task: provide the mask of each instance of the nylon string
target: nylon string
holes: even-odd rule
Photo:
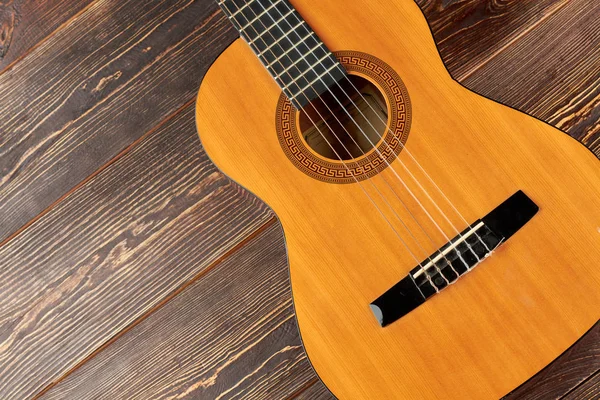
[[[384,161],[411,196],[419,205],[447,241],[450,242],[450,238],[445,233],[429,212],[410,189],[371,140],[367,135],[362,128],[345,108],[331,90],[324,82],[322,76],[314,70],[314,66],[306,60],[305,55],[298,51],[302,59],[307,63],[340,106],[375,150],[381,159]],[[408,208],[404,202],[391,186],[383,174],[381,174],[383,180],[394,195],[401,203],[434,247],[436,246],[431,237]],[[362,153],[362,156],[366,154],[358,144],[326,102],[325,102],[312,86],[312,89],[338,123],[344,130],[348,136]],[[372,182],[372,184],[396,217],[405,227],[417,244],[419,248],[423,250],[427,258],[432,262],[431,258],[419,242],[401,219],[395,210],[376,187]],[[336,81],[337,85],[346,96],[352,105],[360,112],[363,117],[370,125],[374,132],[378,133],[374,127],[338,82]],[[312,107],[326,124],[330,130],[347,153],[351,156],[351,154],[343,143],[331,128],[313,104],[311,103]],[[273,17],[259,0],[256,0],[263,10],[273,22],[275,27],[278,23]],[[458,277],[460,275],[448,259],[445,254],[442,255],[445,260]],[[409,173],[422,190],[424,190],[420,184],[400,159],[398,160]],[[459,251],[455,250],[461,261],[469,271],[469,266]],[[265,30],[269,32],[272,38],[275,39],[273,35],[256,14],[254,14],[256,18],[261,24]],[[481,260],[466,241],[463,241],[479,262]],[[451,284],[445,276],[441,272],[435,263],[431,262],[431,266],[434,264],[447,284]],[[461,234],[447,218],[448,222],[458,234],[461,239],[463,239]],[[294,44],[287,33],[285,37],[294,49]],[[359,95],[362,95],[350,80],[345,73],[345,78],[351,83]],[[300,23],[306,23],[299,18],[296,13],[296,20]],[[444,216],[443,212],[431,198],[430,199]],[[293,64],[297,71],[301,73],[297,64]],[[284,21],[284,16],[278,9],[277,11]],[[293,24],[286,20],[291,29]],[[287,70],[288,77],[293,78]],[[252,26],[253,30],[258,33],[256,29]],[[333,72],[325,72],[328,74],[333,74]],[[325,136],[319,131],[321,137]],[[387,121],[383,121],[387,127]],[[394,133],[390,131],[394,137],[396,137]],[[389,149],[389,143],[385,142]],[[401,140],[398,141],[403,145]],[[337,157],[343,162],[339,156]],[[288,58],[292,61],[289,55]],[[310,122],[315,125],[313,121]],[[266,44],[263,39],[263,43]]]
[[[337,97],[334,96],[329,87],[324,84],[333,97],[349,116],[352,121],[377,152],[387,165],[394,173],[398,179],[419,205],[446,239],[449,243],[451,241],[424,206],[418,199],[386,159],[382,155],[377,147],[373,143],[362,128],[343,106]],[[410,249],[406,242],[402,238],[393,225],[388,219],[373,199],[369,195],[360,182],[356,178],[337,151],[321,131],[309,115],[306,112],[306,115],[322,137],[334,153],[339,160],[345,167],[359,185],[364,193],[393,230],[415,260],[418,264],[419,261]],[[391,210],[420,248],[420,249],[424,251],[427,259],[428,257],[430,262],[432,256],[427,256],[427,252],[426,252],[407,226],[402,220],[394,209],[385,198],[374,183],[368,179],[380,196]],[[458,233],[462,239],[462,236],[439,207],[406,166],[399,160],[403,166],[417,184],[426,194],[429,199],[436,207],[446,220]],[[412,213],[409,211],[407,206],[393,189],[383,174],[382,173],[382,178],[398,200],[399,200],[431,242],[433,245],[433,241],[429,235]],[[327,104],[316,91],[312,86],[309,86],[323,103],[345,131],[348,136],[362,153],[365,154],[367,153],[360,147],[356,141],[339,120]],[[413,156],[409,154],[426,176],[431,181],[446,200],[460,216],[464,221],[464,218],[435,183]],[[352,155],[348,149],[312,103],[311,104],[314,110],[325,123],[329,129],[348,154],[352,157]],[[341,85],[336,80],[336,83],[348,98],[354,107],[359,111],[362,116],[376,133],[378,132],[350,97],[346,91],[342,89]],[[375,111],[370,103],[366,102],[361,92],[359,91],[346,74],[345,77],[355,90],[365,101],[373,111]],[[302,58],[316,74],[318,78],[324,83],[322,77],[315,71],[313,66],[306,60],[304,54],[298,51]],[[468,271],[470,268],[462,256],[459,251],[457,251],[461,260],[465,265]],[[292,49],[296,47],[287,33],[283,36],[292,44]],[[264,24],[260,19],[257,14],[253,13],[255,17],[253,21],[259,20],[265,29],[268,30]],[[440,273],[440,274],[449,285],[448,281],[446,278],[441,272],[435,263],[431,262]],[[446,257],[444,256],[449,266],[453,269],[457,276],[460,276]],[[479,261],[480,260],[476,253],[472,250],[467,242],[463,241]],[[260,14],[265,14],[267,10],[261,2],[257,0],[257,2],[265,12]],[[267,13],[276,26],[278,23],[271,14]],[[278,21],[285,20],[285,16],[278,10],[277,11],[282,18]],[[306,23],[296,15],[299,24]],[[481,239],[475,231],[475,234],[487,249],[487,246]],[[385,121],[376,113],[381,121],[387,126],[387,121]],[[252,24],[248,24],[256,32],[254,33],[259,34]],[[401,144],[408,154],[408,151],[400,139]],[[430,275],[426,272],[426,277],[431,281]],[[239,25],[234,19],[230,18],[234,24]],[[395,135],[388,127],[388,131],[395,137]],[[432,282],[432,286],[438,291],[437,287]],[[295,65],[296,69],[301,73],[299,67]],[[292,27],[290,22],[286,20],[291,29]],[[275,40],[273,34],[269,32],[271,36]],[[275,56],[274,52],[270,50],[271,54]],[[288,76],[292,78],[291,74],[287,72]],[[263,44],[267,45],[263,38]],[[388,147],[389,149],[389,144],[384,141]],[[283,67],[282,62],[278,63]],[[225,6],[230,12],[229,7]],[[238,28],[242,31],[241,26]],[[292,61],[290,56],[287,57]],[[285,14],[289,16],[289,12]],[[331,74],[333,72],[325,72]],[[421,268],[423,267],[419,264]]]

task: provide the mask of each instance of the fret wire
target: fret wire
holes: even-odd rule
[[[278,24],[281,22],[294,12],[294,10],[292,9],[268,28],[261,33],[255,38],[249,41],[248,43],[252,45],[253,43],[254,45],[254,41],[260,39],[265,33],[269,32],[272,28],[276,26],[278,27]]]
[[[231,16],[232,18],[236,16],[236,15],[242,11],[251,4],[251,1],[248,2],[243,6],[236,11],[236,12],[231,14]]]
[[[309,88],[316,84],[318,80],[322,80],[330,73],[335,81],[338,72],[346,74],[340,63],[302,18],[298,18],[298,24],[294,25],[287,19],[297,11],[287,0],[271,0],[271,5],[264,5],[258,0],[248,0],[239,8],[240,1],[218,0],[217,2],[225,12],[229,19],[237,28],[243,39],[247,42],[269,71],[280,87],[290,100],[299,108],[300,108],[313,97],[304,93]],[[246,31],[258,21],[262,21],[266,14],[274,22],[268,27],[263,23],[263,29],[252,28],[254,32]],[[242,12],[247,8],[254,11],[254,4],[259,4],[263,10],[256,10],[252,13]],[[307,81],[311,75],[319,76],[300,89],[300,84]],[[274,42],[270,44],[264,38],[266,33],[270,33]],[[288,40],[292,47],[286,50],[287,41],[285,47],[281,43],[282,39]],[[302,38],[299,28],[304,25],[307,35]],[[272,67],[279,62],[283,71],[278,72]],[[319,58],[316,52],[320,48],[324,49],[325,54]],[[312,46],[306,41],[314,37],[317,44]],[[287,62],[281,63],[282,59],[287,56],[291,65],[286,66]],[[297,68],[297,73],[291,74],[289,72],[293,67]],[[233,13],[227,3],[238,9]],[[304,61],[306,66],[299,67],[300,61]],[[323,69],[327,69],[321,75],[317,71]],[[335,63],[330,67],[326,67],[330,62]],[[275,13],[279,15],[279,19],[275,20]],[[267,47],[260,50],[259,45]],[[234,18],[238,13],[242,17]],[[315,59],[314,63],[308,59]],[[289,77],[283,77],[287,73]],[[334,70],[339,67],[339,71]]]
[[[228,7],[225,4],[225,0],[220,2],[219,1],[219,6],[222,6],[223,11],[225,11],[226,15],[226,16],[234,26],[235,27],[242,33],[241,30],[241,24],[238,23],[236,19],[234,19],[232,14]],[[246,6],[250,4],[250,2],[246,4]]]
[[[250,26],[265,14],[268,12],[283,0],[276,0],[274,3],[259,14],[252,20],[246,24],[246,25],[241,28],[242,31],[246,29],[249,25]]]
[[[277,75],[277,77],[286,72],[291,68],[295,66],[298,62],[303,61],[307,61],[302,58],[299,58],[295,61],[289,66],[285,68],[282,72]],[[318,44],[308,51],[305,55],[306,56],[310,55],[317,49],[323,45],[323,44],[324,43],[320,42]],[[318,59],[317,63],[321,63],[322,61],[331,56],[331,54],[327,52],[326,52],[324,56],[319,60]],[[294,47],[288,50],[289,51],[296,48]]]
[[[258,53],[259,56],[261,56],[272,47],[277,44],[283,39],[287,38],[288,35],[293,32],[299,27],[306,22],[302,20],[295,26],[289,31],[287,32],[261,52]],[[297,44],[293,46],[297,48]]]
[[[271,68],[273,64],[274,64],[279,61],[282,57],[286,56],[291,50],[297,50],[297,46],[301,44],[309,38],[314,35],[314,32],[310,31],[309,34],[302,39],[294,46],[287,50],[281,55],[278,57],[272,62],[267,65],[267,68]],[[321,42],[318,43],[318,44],[312,51],[316,50],[319,47],[325,45]]]
[[[228,9],[230,8],[224,5],[226,4],[224,4],[226,0],[222,0],[224,1],[218,1],[218,5],[221,6],[225,7],[229,14],[228,18],[232,18],[247,7],[252,3],[252,0],[249,1],[236,11],[233,13]]]
[[[295,82],[306,74],[313,71],[310,69],[303,72],[295,78],[290,82],[285,85],[285,88],[287,88],[291,85],[295,83]],[[325,54],[324,56],[315,63],[313,65],[321,64],[324,60],[330,56],[330,54]],[[300,59],[293,63],[295,64],[299,61],[303,61]],[[275,77],[280,79],[280,76]],[[286,69],[286,70],[290,68],[291,66],[287,68]],[[281,72],[284,73],[285,71]]]
[[[321,79],[323,76],[327,74],[334,69],[334,68],[339,67],[339,62],[336,62],[336,63],[327,69],[326,71],[319,75],[314,80],[310,82],[306,85],[298,92],[296,96],[293,97],[294,101],[299,95],[303,95],[305,90],[312,86],[316,81]]]

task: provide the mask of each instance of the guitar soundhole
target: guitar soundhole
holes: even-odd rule
[[[386,63],[368,54],[352,51],[341,51],[334,54],[345,68],[350,78],[340,80],[341,87],[333,86],[332,93],[327,92],[300,111],[296,109],[282,92],[278,103],[276,114],[277,135],[282,149],[292,164],[305,174],[315,179],[329,183],[346,184],[364,180],[374,176],[387,168],[401,152],[408,138],[411,121],[411,107],[407,89],[398,74]]]
[[[349,80],[344,79],[329,92],[314,100],[301,111],[299,117],[300,130],[304,139],[310,148],[320,155],[332,160],[349,160],[361,157],[372,151],[382,138],[388,122],[388,114],[387,105],[383,94],[376,85],[361,76],[350,75]]]

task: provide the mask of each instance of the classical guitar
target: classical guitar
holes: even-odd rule
[[[197,124],[205,150],[222,171],[270,205],[280,219],[286,238],[294,302],[303,343],[315,371],[339,399],[496,399],[511,391],[552,361],[583,335],[600,317],[600,161],[578,142],[543,122],[471,92],[452,80],[442,63],[423,14],[412,0],[217,0],[241,36],[217,59],[202,83],[197,103]]]

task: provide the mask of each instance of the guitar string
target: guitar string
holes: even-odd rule
[[[405,144],[397,137],[395,133],[391,131],[391,128],[386,128],[392,135],[398,139],[400,145],[406,153],[416,164],[419,169],[434,186],[436,190],[440,193],[446,202],[451,206],[453,210],[469,228],[471,226],[463,215],[450,200],[435,181],[431,177],[409,150],[405,148]],[[344,77],[352,87],[354,90],[371,109],[377,117],[382,123],[387,123],[368,101],[365,98],[346,73]],[[405,167],[407,171],[419,186],[426,194],[430,201],[436,206],[438,210],[444,217],[449,224],[451,224],[451,222],[431,197],[427,191],[422,187],[418,181],[412,174],[409,169]],[[360,108],[356,106],[357,110],[369,125],[375,130],[369,119],[364,114]],[[306,22],[301,19],[299,13],[292,13],[298,22]],[[288,7],[288,11],[296,11],[288,2],[284,2]],[[483,240],[482,242],[489,252],[490,249]],[[303,54],[298,51],[298,52],[308,64]],[[342,90],[343,93],[351,100],[346,92]],[[285,22],[285,19],[280,20]],[[474,234],[478,236],[477,232]]]
[[[346,113],[373,147],[382,160],[383,159],[394,174],[410,193],[415,200],[419,202],[411,191],[407,187],[397,172],[383,156],[379,150],[368,136],[356,121],[345,108],[339,100],[325,83],[322,77],[315,71],[313,66],[307,61],[304,54],[299,51],[297,51],[303,59],[317,75],[322,84],[324,85],[332,96]],[[438,211],[453,229],[459,237],[467,246],[471,253],[475,256],[479,263],[481,260],[478,255],[474,252],[469,243],[465,241],[461,233],[449,219],[443,211],[433,199],[429,193],[416,178],[402,160],[398,158],[398,161],[428,198]],[[338,82],[331,71],[326,71],[323,75],[327,74],[333,77],[336,84],[369,125],[377,134],[377,131],[368,118],[364,114]],[[436,187],[453,208],[458,212],[454,206],[418,162],[406,148],[400,139],[388,127],[388,130],[399,142],[403,148]],[[352,82],[349,78],[348,74],[344,74],[344,78],[350,83],[355,90],[371,108],[383,123],[387,124],[368,102],[364,98],[361,93]],[[436,226],[448,242],[451,241],[438,224],[431,216],[425,207],[421,206],[429,218]],[[265,12],[274,23],[274,26],[279,26],[270,13],[266,13],[266,9],[259,0],[256,0]],[[298,13],[292,12],[300,24],[303,23],[308,27],[305,21],[301,19]],[[475,235],[488,251],[491,251],[476,231]],[[284,18],[282,12],[275,8],[282,18],[281,20],[287,23],[291,28],[292,24]],[[457,250],[457,253],[469,271],[470,269],[468,265]],[[289,3],[284,1],[283,4],[285,4],[290,12],[294,10]],[[459,212],[461,218],[463,219],[468,228],[472,227]],[[294,44],[289,37],[289,34],[284,35],[293,47]],[[388,150],[392,150],[389,144],[384,139],[383,143],[387,146]],[[259,18],[258,19],[264,29],[269,30]],[[301,73],[299,69],[296,64],[296,69]],[[354,141],[351,135],[347,135]],[[316,94],[319,98],[322,96]],[[357,145],[358,149],[362,149]],[[366,153],[363,150],[363,155]],[[393,194],[398,197],[396,193]]]
[[[308,118],[331,149],[342,163],[359,186],[363,192],[393,231],[398,238],[419,266],[421,266],[420,261],[410,249],[408,245],[391,222],[386,216],[377,204],[371,197],[366,190],[347,165],[334,147],[321,131],[309,115],[307,115]],[[446,278],[441,272],[435,263],[433,263],[432,256],[427,256],[427,252],[423,249],[422,249],[430,263],[436,268],[445,281],[449,284],[448,280]],[[424,271],[427,280],[437,293],[439,290],[432,280],[429,271]],[[395,211],[386,200],[375,184],[368,179],[371,184],[380,196],[386,203],[395,214]],[[398,217],[399,220],[407,231],[419,246],[420,245],[418,241],[404,222]],[[327,122],[322,117],[316,108],[313,106],[316,112],[325,123],[330,130],[333,131]],[[347,153],[352,156],[348,150],[336,135],[336,138],[344,148]],[[225,7],[230,14],[231,10],[223,2],[219,4]],[[238,22],[230,18],[230,19],[234,25],[240,25]],[[253,27],[254,31],[258,33],[256,29]],[[240,26],[240,32],[243,32]],[[421,291],[420,287],[417,288]],[[275,54],[271,51],[273,55]]]
[[[395,210],[393,208],[381,193],[377,187],[371,181],[371,183],[378,192],[379,194],[386,203],[388,206],[396,216],[398,219],[404,226],[415,241],[423,251],[427,254],[418,241],[414,236],[410,230],[397,214]],[[340,161],[341,161],[351,174],[352,176],[353,174],[352,173],[342,159],[337,152],[319,129],[317,128],[320,134],[323,138],[328,144],[334,152]],[[446,278],[441,272],[437,266],[431,259],[431,255],[430,257],[428,257],[430,260],[432,265],[434,265],[438,270],[440,273],[440,274],[449,285],[450,283]],[[349,151],[340,139],[334,134],[336,137],[336,138],[344,148],[345,151],[352,157],[351,153]],[[454,271],[456,273],[457,277],[460,276],[449,261],[444,254],[444,257],[448,263]],[[381,211],[380,209],[379,211],[386,220],[391,227],[393,227],[393,226]],[[373,204],[378,208],[377,206],[374,202],[362,187],[362,184],[361,187],[365,193],[370,199]],[[317,113],[318,115],[319,113],[320,118],[324,120],[324,118],[320,114],[317,109],[313,106],[313,107]],[[258,4],[266,11],[264,7],[260,1],[257,1]],[[251,25],[253,30],[258,34],[258,32],[256,28],[250,24],[247,25]],[[253,21],[260,20],[258,17],[259,16],[255,14],[255,17]],[[293,44],[290,38],[286,35],[286,39],[288,39],[293,46]],[[350,134],[346,131],[346,132],[350,138],[354,141],[354,140]],[[468,269],[469,269],[468,264],[463,260],[462,260],[465,264],[467,268]],[[225,6],[231,14],[231,10],[229,10],[229,7],[225,5]],[[266,30],[266,28],[262,22],[261,20],[260,22],[263,26]],[[308,118],[311,119],[311,123],[316,126],[310,117]],[[432,284],[432,285],[437,291],[437,287],[436,286]],[[358,182],[355,176],[353,176],[354,180]],[[413,196],[418,203],[418,199],[415,198],[417,197],[413,195]],[[424,274],[429,278],[430,278],[428,273]],[[330,126],[327,127],[334,133]],[[232,19],[232,22],[236,23],[238,22]],[[249,18],[248,18],[245,16],[244,16],[248,22]],[[288,71],[288,76],[292,77],[291,76],[291,75]],[[338,123],[343,127],[339,121],[339,119],[338,118]],[[396,196],[401,202],[401,199],[396,195]],[[408,246],[404,242],[406,248],[408,248]],[[244,32],[243,31],[240,26],[240,31]],[[367,136],[366,135],[363,130],[363,135]],[[268,16],[272,19],[273,19],[271,15]],[[266,46],[266,41],[265,43],[263,38],[263,44],[264,42]],[[275,39],[272,34],[271,32],[271,36]],[[274,54],[271,49],[271,52],[274,56]],[[219,4],[223,4],[224,6],[224,2]],[[314,88],[310,87],[310,88],[314,90]],[[397,235],[398,237],[399,235],[396,231]],[[420,266],[422,270],[422,266],[420,264]],[[333,115],[335,116],[336,115],[332,113],[332,115]],[[415,258],[414,255],[413,253],[413,258]],[[403,205],[406,207],[406,206],[404,203]],[[318,95],[318,93],[314,92]],[[360,148],[358,145],[356,146]],[[330,108],[329,111],[331,112]],[[448,237],[447,240],[449,241]],[[282,15],[281,15],[282,17],[284,16]],[[357,144],[356,141],[355,144]],[[426,232],[425,232],[426,234],[428,233]],[[240,25],[242,24],[237,24]],[[389,187],[389,182],[388,185]],[[414,215],[413,218],[414,220]],[[399,238],[402,240],[400,237]]]
[[[431,265],[435,267],[448,286],[455,283],[460,275],[452,263],[443,252],[439,249],[432,254],[426,251],[411,231],[407,228],[410,235],[429,260]],[[446,239],[446,243],[451,241],[427,210],[421,203],[416,196],[410,189],[372,142],[362,128],[343,106],[331,90],[327,88],[331,95],[346,112],[356,127],[360,130],[363,135],[376,150],[379,156],[395,174],[398,179]],[[437,247],[429,234],[404,202],[389,183],[384,174],[380,176],[387,186],[425,235],[433,247]],[[320,94],[311,86],[310,87],[316,95],[347,135],[361,152],[363,156],[367,154],[357,142],[330,107],[322,98]],[[456,278],[451,283],[432,259],[439,253],[456,275]],[[376,190],[397,219],[406,226],[394,208],[382,194],[374,183],[372,183]],[[255,17],[252,21],[258,21],[264,30],[269,32],[270,36],[275,40],[274,36],[259,17],[252,9]],[[257,4],[262,8],[263,12],[262,14],[266,13],[273,22],[274,26],[278,26],[272,15],[266,12],[268,11],[260,0],[256,0]],[[348,154],[352,157],[352,155],[343,142],[335,133],[332,129],[328,126],[331,131]],[[469,266],[458,249],[455,252],[467,270],[470,270]],[[307,63],[317,76],[319,76],[303,54],[298,51],[302,59]],[[315,106],[310,104],[319,116],[325,123],[325,118],[321,115]],[[294,44],[288,34],[283,35],[294,48]],[[360,111],[360,109],[349,96],[347,96],[353,106]],[[470,245],[465,242],[467,246],[471,251],[479,262],[480,260],[476,253],[470,249]],[[281,11],[277,10],[281,17],[281,21],[285,19]],[[289,70],[286,70],[288,77],[293,78]],[[294,66],[301,74],[299,67],[296,63]],[[288,11],[295,11],[285,2],[288,6]],[[321,77],[319,78],[326,88],[327,86]],[[291,61],[293,61],[288,53],[287,58]],[[298,22],[305,23],[303,20],[298,19]],[[252,26],[253,30],[258,33],[257,29]],[[373,127],[374,132],[378,133],[376,129]],[[338,82],[338,86],[344,91]],[[266,45],[264,38],[262,42]],[[287,23],[292,27],[288,20]],[[283,67],[282,63],[279,64]]]
[[[407,244],[402,238],[393,225],[357,179],[331,143],[325,136],[311,117],[307,114],[308,118],[315,127],[321,136],[345,167],[353,178],[359,185],[367,197],[376,208],[404,245],[418,264],[421,270],[423,270],[422,266]],[[408,227],[400,217],[375,184],[368,178],[369,182],[390,209],[425,255],[426,261],[429,260],[431,265],[438,271],[445,282],[449,285],[451,284],[445,276],[441,272],[438,266],[434,263],[432,259],[435,255],[428,255],[428,252],[424,249]],[[424,271],[427,279],[436,292],[440,291],[431,279],[431,275],[428,271]],[[315,107],[311,105],[315,111],[331,131],[335,132]],[[335,137],[351,158],[351,153],[338,136],[334,134]],[[240,24],[236,21],[231,21],[235,24]],[[257,32],[256,28],[252,27],[256,34]],[[275,55],[271,50],[270,52],[274,57]],[[230,13],[229,8],[225,6]],[[407,212],[410,212],[407,207]],[[420,286],[418,291],[421,291]],[[244,16],[247,20],[249,18]],[[315,88],[309,87],[313,90]],[[443,255],[446,260],[448,259]],[[263,38],[263,43],[265,43]]]
[[[396,211],[387,200],[385,197],[373,182],[370,182],[392,212],[405,228],[418,246],[422,250],[426,257],[430,262],[429,264],[433,266],[439,272],[441,277],[443,278],[447,285],[449,285],[456,281],[450,282],[444,275],[441,271],[437,264],[433,262],[432,258],[436,256],[436,254],[431,255],[423,248],[421,244],[399,216]],[[337,140],[342,146],[347,153],[352,157],[351,153],[344,144],[342,140],[337,136],[329,124],[328,124],[315,106],[311,104],[314,110],[325,123],[332,132]],[[454,267],[445,254],[441,253],[443,257],[451,268],[455,273],[458,279],[460,275],[454,268]],[[258,30],[254,26],[249,23],[251,17],[253,16],[247,17],[244,14],[244,17],[248,22],[247,26],[251,26],[255,33],[258,34]],[[331,149],[336,153],[337,153],[331,144],[326,138],[322,132],[317,128],[321,136],[328,144]],[[420,225],[412,213],[408,209],[408,208],[397,195],[396,196],[407,210],[407,211],[415,220],[419,226]],[[345,163],[339,154],[335,154],[338,158],[350,173],[353,175]],[[336,116],[336,119],[342,128],[344,128],[349,137],[353,139],[349,133],[343,126]],[[428,278],[431,284],[437,291],[437,287],[432,283],[430,278],[430,274],[425,271]],[[259,20],[258,15],[251,10],[254,14],[254,18],[251,20],[254,21]],[[266,11],[263,5],[257,0],[257,4]],[[465,265],[468,270],[468,265],[461,256],[462,261]],[[317,96],[319,96],[312,86],[308,87],[313,90]],[[413,194],[413,197],[418,203],[418,199]],[[262,21],[260,22],[266,30],[267,30]],[[313,120],[309,117],[311,119],[311,123],[316,126]],[[423,265],[419,264],[420,269],[423,269]],[[275,39],[272,33],[270,33],[271,37],[275,40]],[[272,55],[275,56],[272,50],[269,50]],[[287,72],[288,75],[291,79],[291,73]],[[423,230],[425,234],[429,237],[429,236],[425,230]],[[286,37],[289,41],[290,39],[286,34]],[[353,177],[356,182],[358,180],[353,176]],[[432,244],[435,248],[435,245],[432,240]],[[266,42],[262,39],[264,44],[266,45]],[[240,29],[241,33],[244,30]],[[290,40],[290,44],[294,45],[293,44]],[[283,67],[280,61],[279,64]],[[391,224],[388,219],[388,224]],[[331,113],[331,108],[330,110],[328,106],[328,108]],[[331,114],[335,117],[334,113]],[[272,16],[269,17],[272,19]],[[449,239],[446,240],[449,241]]]
[[[325,83],[320,75],[315,71],[313,66],[307,61],[304,55],[299,51],[297,51],[305,62],[315,73],[322,83],[344,111],[373,147],[381,159],[385,162],[412,197],[421,207],[425,213],[443,235],[447,242],[450,242],[450,239],[441,228],[422,203],[418,199],[416,195],[412,192],[408,186],[378,149],[365,132],[330,89]],[[425,234],[433,246],[436,247],[431,237],[414,216],[408,209],[397,193],[393,189],[385,178],[385,174],[381,174],[383,179],[394,195],[403,205],[407,210],[413,219]],[[362,155],[366,155],[366,152],[360,147],[356,141],[344,126],[332,110],[316,91],[311,87],[317,96],[323,103],[334,117],[338,123],[346,132],[348,136],[362,153]],[[337,85],[346,96],[352,105],[360,112],[363,117],[371,126],[374,132],[379,133],[368,120],[356,104],[336,80]],[[462,235],[446,217],[446,219],[458,234],[460,238],[475,257],[479,263],[481,260],[477,254],[472,249],[469,243],[465,241]],[[274,24],[271,28],[279,25],[261,2],[260,0],[256,0],[257,4],[263,9],[263,14],[267,14]],[[454,250],[468,271],[471,269],[459,250]],[[271,36],[275,41],[275,38],[259,17],[251,10],[254,14],[255,17],[253,21],[258,20],[265,31],[269,31]],[[418,181],[400,159],[398,160],[401,164],[409,173],[422,190],[424,190]],[[444,254],[444,258],[458,278],[460,275]],[[292,46],[295,47],[288,33],[284,36]],[[286,19],[281,11],[275,8],[280,15],[282,20]],[[304,23],[308,26],[304,21],[299,18],[298,14],[295,15],[299,23]],[[446,216],[431,198],[430,199],[436,206],[442,215]],[[288,2],[284,2],[288,7],[288,11],[293,11]],[[303,73],[295,63],[295,67],[298,72]],[[384,140],[383,142],[387,145],[389,150],[392,150],[388,143]],[[293,25],[288,21],[286,21],[291,29]],[[346,79],[351,82],[347,75],[345,74]],[[288,56],[288,60],[293,61],[289,55]],[[292,78],[291,74],[287,72],[288,76]],[[252,26],[255,32],[258,33],[256,29]],[[389,130],[395,138],[394,133]],[[332,76],[332,71],[328,73]],[[386,121],[382,121],[387,125]],[[263,39],[263,43],[266,44]],[[360,94],[360,91],[356,91]]]
[[[397,138],[403,150],[415,162],[417,166],[426,177],[434,186],[444,199],[467,226],[469,229],[475,224],[469,224],[465,217],[460,212],[422,166],[412,154],[405,146],[403,142]],[[368,106],[373,110],[375,115],[379,118],[381,122],[385,122],[375,110],[371,104],[367,102],[363,95],[356,87],[346,74],[345,79],[351,84],[354,89]],[[420,184],[408,169],[406,170],[425,193],[429,199],[438,209],[441,213],[441,211],[429,194]],[[489,253],[492,251],[486,243],[475,230],[474,234],[483,245]],[[365,117],[360,108],[358,110],[366,121],[371,125],[370,121]],[[388,131],[395,137],[397,136],[388,127]],[[450,222],[447,217],[443,214],[447,221]],[[478,260],[481,261],[479,257],[475,254]]]
[[[381,174],[381,178],[389,189],[394,195],[425,235],[434,248],[437,247],[431,237],[411,211],[406,204],[395,191],[386,178],[385,174]],[[340,127],[342,127],[347,135],[361,152],[363,156],[367,154],[361,147],[325,101],[321,97],[311,85],[311,88],[322,102],[330,113],[336,120]],[[416,238],[412,232],[407,228],[411,237],[412,237],[422,251],[429,260],[432,265],[435,263],[432,260],[436,252],[432,255],[424,249],[420,242]],[[403,224],[405,224],[393,207],[384,196],[380,193],[378,188],[374,185],[375,189],[379,192],[380,196],[391,210],[395,217]],[[346,147],[343,142],[335,133],[332,129],[328,126],[338,141],[347,153],[352,157],[351,152]],[[443,258],[458,277],[460,276],[446,255],[442,253]],[[418,202],[417,198],[410,190],[406,184],[400,179],[405,188],[412,195],[413,199]],[[358,127],[369,142],[373,145],[365,133],[357,123],[353,120],[354,124]],[[440,274],[446,282],[449,285],[457,281],[450,282],[440,271]],[[314,105],[311,104],[321,119],[325,120]],[[259,17],[258,20],[266,31],[269,31]],[[257,0],[257,4],[261,6],[265,12],[267,11],[260,1]],[[468,265],[464,259],[459,255],[462,261],[468,269]],[[286,37],[292,46],[293,43],[287,34]],[[302,59],[309,65],[306,59],[302,55]],[[296,63],[295,68],[300,72],[298,65]],[[292,78],[291,73],[287,72],[288,77]],[[381,159],[385,158],[379,153],[378,153]],[[268,16],[276,23],[271,15]],[[450,238],[445,237],[448,242]],[[281,18],[283,18],[283,16],[280,11]],[[288,57],[292,62],[291,57]],[[270,36],[275,39],[273,35]],[[390,167],[389,163],[386,164]],[[254,29],[256,33],[258,31]],[[263,43],[266,44],[263,39]],[[333,93],[329,92],[333,95]],[[350,99],[351,103],[352,99]],[[425,210],[426,214],[427,210]]]
[[[420,262],[416,256],[410,249],[408,245],[394,226],[389,220],[377,204],[371,197],[363,186],[343,160],[337,151],[321,131],[311,118],[307,115],[312,124],[313,124],[321,136],[342,163],[349,173],[359,186],[367,198],[383,218],[418,265]],[[438,288],[434,285],[430,275],[426,270],[425,275],[430,282],[435,291],[439,292]],[[234,25],[237,25],[240,32],[243,32],[241,26],[237,21],[230,17],[228,17]],[[224,1],[219,3],[219,5],[224,6],[231,15],[231,11]],[[383,196],[372,182],[370,182],[377,191],[381,197],[385,200]],[[407,231],[411,234],[411,233],[407,226],[400,220]],[[253,26],[254,33],[258,33],[258,32]],[[325,122],[325,123],[331,131],[331,127]],[[418,291],[421,291],[420,287]],[[273,55],[275,54],[271,51]],[[317,113],[319,112],[315,109]],[[335,137],[339,140],[339,138]]]

